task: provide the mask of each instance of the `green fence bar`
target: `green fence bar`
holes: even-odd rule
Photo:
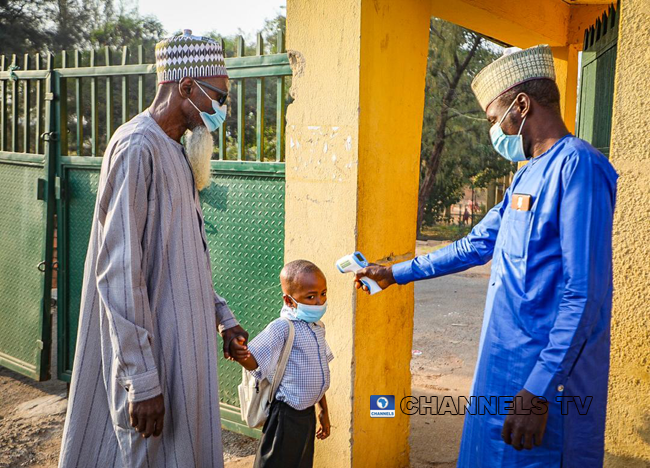
[[[12,130],[12,137],[11,152],[17,152],[18,130],[18,80],[13,80],[11,84],[12,86],[12,102],[11,106]],[[12,66],[17,66],[17,58],[15,54],[12,57]]]
[[[82,78],[75,78],[75,93],[76,115],[76,154],[79,156],[83,155],[83,118],[82,95]],[[81,66],[81,52],[76,49],[74,54],[75,60],[75,68],[79,69]]]
[[[58,106],[59,110],[60,128],[60,133],[59,137],[60,141],[60,155],[68,155],[68,126],[67,97],[67,79],[63,78],[59,78],[58,91],[58,97],[59,102]],[[65,70],[68,66],[68,55],[66,51],[63,50],[61,58],[61,68]]]
[[[106,142],[109,141],[114,131],[113,122],[113,90],[112,85],[113,85],[111,76],[110,75],[106,77]],[[106,45],[105,50],[105,65],[110,67],[111,63],[111,54],[110,47]]]
[[[0,151],[5,151],[7,142],[7,93],[6,80],[0,80],[0,98],[1,102],[0,113]],[[6,68],[6,58],[3,54],[0,58],[0,72],[4,72]]]
[[[128,76],[126,75],[122,77],[122,124],[126,123],[129,119],[129,85]],[[124,45],[122,52],[122,56],[121,65],[124,66],[128,65],[129,53],[128,47]]]
[[[256,115],[257,119],[256,123],[257,145],[257,154],[256,161],[262,161],[264,153],[264,78],[256,78],[257,86],[257,102]],[[257,55],[261,57],[264,53],[263,46],[263,38],[261,33],[258,33],[257,38]]]
[[[237,82],[237,97],[238,139],[238,160],[240,161],[244,160],[245,150],[245,134],[244,136],[245,128],[245,83],[243,78]],[[243,36],[237,36],[237,57],[243,57],[245,53],[245,46]]]
[[[35,112],[36,120],[35,118],[34,153],[37,154],[41,154],[41,127],[43,104],[42,106],[43,95],[42,84],[42,80],[36,80],[36,86],[35,90],[36,94],[36,108]],[[35,54],[35,69],[40,71],[41,67],[41,59],[40,54]]]
[[[144,111],[145,105],[145,76],[141,74],[138,77],[138,112],[140,113]],[[144,53],[144,49],[142,45],[138,45],[138,64],[143,65],[145,57]]]
[[[284,156],[285,126],[285,80],[284,76],[279,76],[276,78],[277,82],[276,103],[276,162],[282,161]],[[283,32],[279,30],[277,38],[277,53],[285,53],[285,44]]]
[[[30,80],[24,80],[23,85],[24,98],[23,103],[23,153],[30,153],[30,142],[31,124],[30,120],[31,116],[31,84]],[[30,66],[30,59],[29,54],[24,54],[24,64],[23,66],[24,70],[29,70]]]
[[[99,156],[99,144],[98,139],[99,135],[98,128],[98,100],[97,89],[98,81],[96,77],[92,77],[91,82],[91,156]],[[90,66],[93,67],[96,65],[95,50],[90,50]]]

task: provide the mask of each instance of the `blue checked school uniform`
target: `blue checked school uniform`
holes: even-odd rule
[[[294,317],[290,308],[284,307],[282,316],[292,321],[295,331],[295,335],[292,350],[289,356],[285,372],[274,399],[284,402],[295,409],[302,410],[311,407],[321,400],[330,385],[329,363],[334,357],[325,339],[325,327],[316,323],[308,323]],[[250,373],[258,380],[266,378],[272,383],[275,371],[285,343],[289,334],[289,325],[285,320],[278,318],[272,322],[248,344],[249,350],[257,362],[259,367]]]

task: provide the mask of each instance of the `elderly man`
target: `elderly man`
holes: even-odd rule
[[[471,396],[489,398],[514,396],[514,411],[502,398],[501,407],[478,411],[475,399],[467,408],[458,464],[462,468],[495,467],[593,467],[602,466],[609,361],[612,284],[612,257],[611,240],[617,176],[607,159],[592,146],[569,133],[561,117],[552,55],[549,46],[538,46],[501,57],[479,73],[471,85],[492,126],[490,134],[495,150],[510,161],[529,161],[515,177],[502,202],[489,212],[468,236],[436,252],[391,267],[371,266],[357,275],[376,279],[382,287],[451,274],[493,260],[477,363]]]
[[[107,147],[102,164],[97,200],[85,268],[79,329],[69,403],[59,462],[59,467],[219,467],[223,466],[217,369],[218,347],[217,333],[221,333],[225,358],[248,355],[234,338],[246,335],[223,299],[213,291],[208,247],[198,191],[209,183],[210,158],[213,146],[210,131],[216,130],[225,118],[228,79],[220,43],[186,33],[165,40],[156,45],[156,63],[159,87],[151,107],[118,129]],[[180,142],[185,134],[185,148]]]

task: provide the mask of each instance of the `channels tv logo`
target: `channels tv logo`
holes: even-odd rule
[[[371,395],[370,400],[370,416],[374,418],[391,418],[395,417],[395,399],[394,395]]]

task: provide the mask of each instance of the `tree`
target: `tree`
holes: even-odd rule
[[[492,148],[489,138],[489,125],[471,89],[471,81],[477,72],[497,57],[494,47],[477,34],[433,17],[430,24],[430,41],[426,80],[426,90],[421,152],[421,167],[417,225],[419,232],[425,220],[429,222],[436,221],[447,206],[457,202],[462,197],[462,188],[474,179],[476,187],[486,186],[493,179],[511,172],[512,165],[497,155]]]
[[[78,44],[87,33],[87,28],[92,24],[91,17],[91,9],[85,8],[80,1],[72,0],[0,0],[0,53],[21,55],[27,53],[31,54],[40,52],[60,50]]]
[[[93,47],[109,46],[112,48],[120,48],[124,46],[129,46],[133,47],[141,44],[148,49],[153,49],[155,43],[163,37],[165,32],[163,26],[155,17],[147,16],[142,17],[132,10],[131,12],[124,12],[112,18],[108,18],[106,22],[90,33],[89,40]]]

